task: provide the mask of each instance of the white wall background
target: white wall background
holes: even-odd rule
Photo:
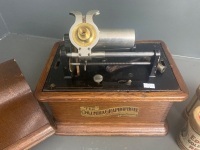
[[[157,39],[165,41],[173,54],[199,58],[200,58],[200,0],[127,0],[55,0],[5,0],[0,0],[0,13],[5,21],[10,32],[12,33],[27,34],[45,37],[57,38],[61,39],[64,33],[68,32],[69,29],[75,19],[67,14],[72,10],[79,10],[85,13],[89,10],[94,9],[99,9],[101,13],[100,16],[95,17],[95,23],[101,28],[134,28],[136,31],[136,40],[145,40],[147,39],[152,40]],[[2,28],[0,30],[3,34],[4,32]],[[0,28],[2,27],[0,19]]]

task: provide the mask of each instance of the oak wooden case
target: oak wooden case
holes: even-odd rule
[[[177,68],[175,63],[165,44],[161,41],[138,41],[135,43],[160,43],[169,62],[172,70],[180,88],[175,90],[155,91],[134,91],[125,92],[127,91],[118,92],[120,91],[100,92],[84,92],[80,91],[78,92],[74,91],[70,92],[54,92],[42,91],[58,47],[61,42],[55,44],[38,83],[35,91],[35,95],[40,102],[48,103],[55,121],[57,129],[56,130],[56,134],[65,135],[120,135],[141,136],[139,135],[147,136],[166,135],[168,131],[166,117],[171,107],[174,102],[180,102],[186,99],[188,95],[187,88],[180,73]]]

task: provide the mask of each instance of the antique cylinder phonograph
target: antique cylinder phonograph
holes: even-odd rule
[[[75,17],[75,21],[68,33],[64,34],[64,40],[56,43],[55,44],[37,86],[35,93],[40,102],[47,102],[52,112],[57,128],[56,133],[63,135],[156,135],[165,135],[168,129],[166,117],[173,102],[179,102],[184,100],[187,96],[187,89],[168,49],[164,42],[157,40],[151,40],[135,41],[135,29],[99,29],[93,20],[93,16],[100,13],[96,10],[91,10],[84,16],[80,11],[74,11],[69,13]]]

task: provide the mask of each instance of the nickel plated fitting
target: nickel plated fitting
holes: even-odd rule
[[[98,15],[101,13],[97,10],[92,10],[87,12],[86,16],[83,16],[81,12],[77,11],[74,11],[70,12],[70,15],[73,15],[75,18],[75,22],[70,29],[69,33],[69,37],[72,44],[77,48],[79,57],[86,59],[89,59],[91,55],[91,49],[96,45],[99,40],[99,34],[100,32],[98,28],[94,23],[93,21],[93,17],[94,15]]]

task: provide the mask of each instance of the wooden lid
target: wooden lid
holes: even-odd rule
[[[194,110],[190,117],[189,116],[189,121],[193,129],[200,135],[200,106],[197,106]]]
[[[28,85],[15,60],[10,60],[1,64],[0,65],[0,149],[28,149],[35,145],[41,141],[54,134],[54,129],[49,122],[49,121],[45,115],[36,99],[34,97],[29,86]]]

